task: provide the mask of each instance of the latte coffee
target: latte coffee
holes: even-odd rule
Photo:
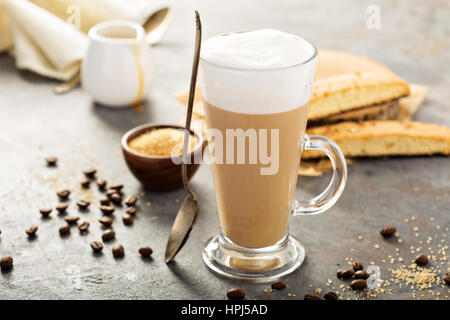
[[[276,174],[261,175],[261,167],[269,167],[258,160],[255,164],[248,163],[251,142],[247,138],[244,150],[239,150],[234,142],[234,153],[245,151],[247,160],[245,164],[231,163],[212,163],[214,181],[218,211],[224,234],[234,243],[247,248],[258,248],[273,245],[285,236],[289,221],[290,207],[293,200],[296,186],[298,165],[300,161],[302,134],[305,130],[307,118],[307,106],[302,106],[285,112],[269,114],[247,114],[231,112],[217,107],[205,101],[205,113],[207,121],[207,127],[220,130],[226,138],[226,129],[253,129],[257,132],[261,129],[278,129],[278,146],[275,151],[275,147],[270,144],[271,138],[267,139],[268,143],[269,155],[274,159],[273,153],[278,151],[279,157]],[[224,142],[222,151],[225,159],[228,151]]]
[[[223,233],[233,244],[248,248],[261,248],[274,245],[285,237],[288,230],[289,218],[297,182],[297,174],[302,148],[303,135],[306,127],[308,108],[315,63],[304,63],[314,56],[315,48],[302,38],[275,30],[266,29],[249,32],[230,34],[209,39],[203,44],[201,58],[202,91],[208,132],[219,132],[223,143],[216,145],[214,137],[209,136],[210,144],[214,145],[211,156],[215,161],[212,166],[217,205]],[[245,135],[238,144],[239,138],[229,133],[239,131]]]

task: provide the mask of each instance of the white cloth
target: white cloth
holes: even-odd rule
[[[73,77],[79,70],[81,61],[85,54],[88,40],[86,34],[91,27],[100,22],[113,19],[124,19],[134,21],[142,24],[148,16],[160,8],[165,2],[161,0],[14,0],[0,0],[0,51],[8,48],[15,59],[17,68],[30,70],[44,76],[61,80],[67,80]]]

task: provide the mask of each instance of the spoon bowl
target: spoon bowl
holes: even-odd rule
[[[180,251],[186,242],[196,220],[198,216],[199,207],[198,200],[195,199],[189,194],[183,201],[172,227],[167,246],[165,254],[165,262],[171,261],[174,256]]]
[[[170,24],[172,20],[173,15],[171,9],[167,7],[164,7],[152,14],[143,25],[144,30],[147,35],[146,38],[146,42],[151,45],[157,44],[162,38]]]

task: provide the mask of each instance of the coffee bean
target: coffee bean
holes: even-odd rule
[[[444,275],[444,279],[443,277],[445,283],[448,285],[450,285],[450,273],[445,273]]]
[[[415,261],[416,264],[422,266],[422,265],[426,265],[428,262],[428,257],[426,255],[422,254],[421,254],[417,256],[414,261]]]
[[[66,235],[70,233],[70,224],[69,226],[68,224],[64,226],[59,229],[59,232],[61,236],[62,236]]]
[[[90,245],[94,252],[98,253],[102,251],[103,248],[103,244],[102,243],[98,241],[93,241],[95,242],[91,242]]]
[[[31,237],[35,235],[38,229],[38,226],[34,225],[30,226],[30,227],[26,229],[26,234]]]
[[[245,295],[245,291],[241,288],[234,288],[227,291],[227,297],[231,300],[240,300],[244,299]]]
[[[113,223],[113,219],[109,218],[111,217],[104,216],[102,217],[98,220],[104,227],[108,227],[112,225]]]
[[[112,206],[106,206],[102,205],[101,207],[100,205],[100,210],[101,210],[103,214],[108,215],[112,214],[115,210],[116,209]]]
[[[111,218],[104,216],[98,220],[103,226],[108,227],[112,225],[113,221]]]
[[[384,227],[380,230],[380,234],[385,238],[388,238],[395,234],[396,230],[395,226],[389,225]]]
[[[137,203],[138,199],[136,196],[129,196],[125,201],[125,203],[128,207],[133,206]]]
[[[122,245],[118,244],[114,246],[113,245],[112,251],[113,255],[115,258],[119,258],[123,257],[125,253],[124,251],[124,247]]]
[[[354,262],[353,262],[352,266],[355,272],[356,271],[362,270],[364,269],[363,265],[360,261],[356,261]]]
[[[53,156],[48,156],[50,157],[46,157],[45,160],[47,164],[47,166],[56,166],[58,160],[57,157]]]
[[[10,270],[13,266],[13,258],[10,256],[5,256],[7,257],[2,257],[0,260],[0,269],[3,271]]]
[[[106,196],[110,199],[113,194],[118,194],[120,193],[116,190],[114,189],[110,189],[106,192]]]
[[[84,200],[81,200],[77,201],[77,204],[79,208],[80,209],[84,210],[88,208],[90,204],[90,202]]]
[[[129,225],[133,224],[134,220],[132,216],[128,214],[124,214],[122,217],[123,222],[125,225]]]
[[[350,278],[354,275],[354,271],[351,269],[343,270],[345,269],[339,269],[337,272],[337,277],[341,279],[346,279]]]
[[[128,209],[127,207],[126,213],[132,216],[136,216],[135,215],[137,211],[137,208],[135,207],[129,207]]]
[[[324,299],[330,301],[334,301],[338,300],[338,297],[336,293],[332,292],[328,292],[324,295]]]
[[[110,205],[110,199],[108,198],[103,198],[100,200],[100,204],[103,205],[107,206]]]
[[[102,235],[102,240],[105,241],[109,241],[113,239],[114,239],[116,234],[115,234],[114,230],[108,229],[110,230],[106,230]]]
[[[81,217],[73,216],[67,216],[63,219],[69,224],[73,224],[77,223],[80,218]]]
[[[116,185],[110,186],[110,189],[118,191],[121,191],[123,187],[123,186],[122,184],[118,184]]]
[[[68,204],[66,203],[61,203],[56,206],[56,210],[60,213],[62,213],[66,212],[67,208],[68,208]]]
[[[65,189],[63,190],[62,190],[58,192],[57,191],[57,196],[62,200],[64,200],[68,198],[71,192],[69,190]]]
[[[367,283],[366,280],[362,279],[355,279],[357,280],[353,280],[350,285],[353,290],[362,290],[366,288],[367,287]]]
[[[89,228],[90,225],[89,222],[85,221],[80,224],[78,226],[79,231],[83,233],[83,232],[87,232]]]
[[[107,183],[107,181],[103,179],[97,179],[96,183],[97,183],[98,188],[101,190],[105,190]]]
[[[95,175],[97,171],[95,168],[91,168],[89,169],[88,169],[84,171],[83,172],[87,178],[93,178]]]
[[[85,179],[81,181],[80,184],[82,188],[88,188],[90,185],[90,181],[89,179]]]
[[[150,257],[153,252],[153,251],[150,247],[146,246],[139,248],[138,253],[139,251],[139,254],[143,257]]]
[[[322,299],[318,296],[313,294],[307,294],[304,296],[304,300],[320,300]]]
[[[48,217],[52,211],[52,208],[44,208],[39,210],[42,216],[44,217]]]
[[[112,195],[111,196],[110,198],[111,200],[114,204],[121,204],[122,200],[122,198],[120,194],[116,193]]]
[[[280,290],[286,288],[287,286],[287,284],[283,281],[279,280],[281,281],[277,281],[271,284],[271,288],[276,290]]]
[[[368,273],[364,270],[358,270],[355,274],[355,278],[360,279],[365,279],[369,278],[370,274]]]

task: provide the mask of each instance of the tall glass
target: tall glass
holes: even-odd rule
[[[347,174],[345,160],[338,146],[327,138],[305,134],[310,96],[317,58],[317,49],[311,43],[311,57],[288,67],[250,70],[222,66],[200,58],[200,76],[207,128],[217,206],[221,227],[221,233],[208,241],[204,249],[203,258],[209,268],[221,275],[232,278],[265,281],[276,279],[293,271],[301,265],[305,257],[305,251],[300,242],[288,233],[290,216],[319,214],[335,204],[344,189]],[[304,150],[321,150],[330,158],[333,168],[332,181],[322,193],[310,200],[299,202],[294,199],[301,154]]]

